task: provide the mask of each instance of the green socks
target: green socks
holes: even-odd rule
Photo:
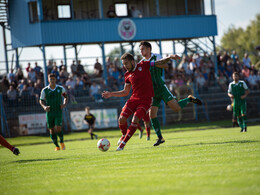
[[[242,125],[243,127],[241,128],[246,128],[247,126],[247,116],[243,116],[241,117],[242,119]]]
[[[184,98],[186,99],[182,99],[178,101],[178,105],[179,104],[181,108],[183,108],[190,102],[190,98]]]
[[[238,117],[237,119],[239,119],[237,121],[240,127],[243,128],[243,122],[242,117]]]
[[[160,128],[160,124],[158,118],[154,118],[150,120],[152,121],[151,122],[153,129],[154,129],[156,134],[158,138],[162,138],[162,136]]]
[[[50,134],[50,136],[53,142],[56,146],[57,147],[59,147],[57,140],[57,137],[55,133],[54,134]]]
[[[61,143],[65,142],[63,140],[63,131],[61,131],[56,134],[58,135],[60,139],[60,143]]]

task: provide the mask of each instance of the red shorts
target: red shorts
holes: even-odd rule
[[[152,102],[152,98],[148,98],[140,100],[133,99],[129,99],[126,103],[122,109],[122,110],[120,115],[125,117],[128,118],[133,114],[140,119],[144,118],[145,114],[146,116],[147,114],[149,119],[149,115],[148,112],[151,106]]]
[[[143,121],[148,122],[150,122],[149,112],[147,112],[147,114],[143,117]],[[149,110],[148,109],[148,111],[149,111]]]

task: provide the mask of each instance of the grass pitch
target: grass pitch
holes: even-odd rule
[[[127,144],[123,151],[115,152],[117,142],[120,136],[120,131],[98,131],[99,138],[106,137],[111,143],[111,148],[106,152],[102,152],[97,149],[97,140],[84,139],[90,136],[86,133],[77,133],[65,135],[66,150],[54,152],[54,147],[49,137],[20,137],[7,140],[12,144],[18,146],[21,152],[21,156],[16,156],[6,149],[0,146],[0,194],[108,194],[251,194],[260,194],[260,126],[250,126],[247,133],[240,133],[240,128],[213,128],[209,126],[201,126],[199,131],[185,131],[199,128],[190,126],[179,127],[178,130],[184,130],[175,133],[176,129],[168,128],[162,132],[167,142],[157,147],[153,147],[156,137],[152,131],[151,141],[146,141],[146,135],[141,140],[136,133]]]

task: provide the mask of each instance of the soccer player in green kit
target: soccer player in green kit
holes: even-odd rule
[[[56,147],[55,151],[61,150],[60,149],[57,139],[57,134],[60,139],[60,142],[62,150],[65,150],[65,145],[63,139],[63,132],[61,128],[62,126],[62,110],[66,105],[68,101],[66,90],[61,86],[56,84],[56,75],[52,73],[48,75],[48,77],[49,85],[42,89],[40,99],[40,104],[45,111],[46,111],[47,125],[50,132],[50,136],[52,140]],[[63,103],[62,101],[62,97],[64,98]]]
[[[246,101],[245,99],[249,93],[248,87],[247,86],[245,82],[241,80],[239,80],[239,73],[237,72],[235,72],[232,74],[233,82],[230,83],[228,89],[228,96],[234,100],[233,113],[236,118],[237,116],[237,119],[238,123],[241,128],[241,132],[247,132],[247,126],[246,107]]]
[[[169,90],[165,83],[162,79],[162,70],[164,69],[156,67],[150,67],[150,71],[152,79],[153,84],[154,92],[155,95],[153,99],[152,106],[149,113],[151,119],[151,123],[153,128],[155,131],[158,138],[158,139],[154,145],[155,146],[157,146],[165,142],[164,138],[162,137],[159,120],[158,121],[157,114],[160,104],[160,102],[163,100],[173,111],[178,112],[183,108],[190,102],[200,105],[203,103],[197,98],[190,95],[188,97],[177,102],[175,98]],[[155,54],[151,53],[152,48],[150,43],[146,41],[142,41],[139,46],[140,51],[143,57],[143,59],[141,60],[148,61],[156,61],[162,58],[159,54]],[[163,68],[167,68],[169,66],[165,64]],[[179,55],[178,57],[178,58],[180,59]]]

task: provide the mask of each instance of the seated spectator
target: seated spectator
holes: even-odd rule
[[[69,78],[69,80],[67,80],[65,85],[66,85],[67,90],[70,100],[72,103],[73,104],[77,104],[77,102],[75,98],[75,93],[76,81],[74,80],[72,75],[70,75]]]
[[[102,99],[100,88],[99,84],[98,86],[96,82],[93,82],[91,86],[90,85],[90,89],[89,93],[90,91],[90,95],[96,102],[100,102],[104,101]]]
[[[22,90],[20,91],[19,96],[21,100],[22,105],[29,105],[31,101],[31,93],[28,89],[28,86],[26,85],[24,85]]]
[[[40,103],[39,102],[39,98],[41,93],[42,88],[43,88],[40,79],[39,81],[38,79],[36,83],[34,83],[33,95],[34,95],[36,100],[36,104]]]
[[[225,71],[225,66],[224,62],[220,62],[219,66],[218,67],[219,72],[223,72],[221,73],[226,74]]]
[[[101,77],[103,72],[102,66],[99,62],[97,57],[96,62],[94,65],[94,76],[97,77]]]
[[[209,58],[206,51],[205,53],[204,51],[204,54],[202,58],[202,62],[204,63],[208,63],[209,62]]]
[[[250,69],[251,67],[251,60],[248,56],[248,53],[245,53],[244,56],[243,61],[243,65]]]
[[[22,69],[19,67],[15,75],[16,82],[17,80],[18,82],[23,79],[24,79],[24,75]]]
[[[143,16],[140,10],[136,9],[135,6],[131,6],[130,13],[130,17],[138,18],[142,18]]]
[[[221,71],[217,80],[218,83],[221,89],[225,92],[227,91],[227,79]]]
[[[198,77],[196,79],[196,84],[199,92],[203,91],[207,91],[208,87],[207,86],[207,82],[203,76],[201,72]]]
[[[8,101],[8,105],[11,106],[17,106],[17,92],[13,85],[10,85],[10,86],[7,92]]]
[[[82,75],[82,80],[84,84],[84,89],[88,89],[91,85],[91,81],[89,75],[86,73]]]
[[[225,73],[227,76],[229,82],[233,81],[232,80],[233,69],[233,65],[231,64],[231,60],[228,60],[226,64],[226,69]]]
[[[84,83],[82,79],[82,77],[77,77],[76,80],[76,89],[78,90],[82,90],[84,87]]]
[[[115,18],[118,16],[116,14],[114,5],[110,5],[109,7],[109,11],[108,9],[106,16],[107,14],[107,18]]]
[[[53,61],[51,60],[48,61],[47,70],[48,74],[50,74],[53,69]]]
[[[230,56],[233,61],[234,64],[238,59],[238,56],[235,50],[233,50],[231,56]]]
[[[29,70],[28,74],[27,79],[33,81],[31,82],[36,82],[37,79],[35,71],[31,68],[29,68]]]
[[[34,85],[34,83],[33,82],[29,80],[27,84],[27,88],[31,96],[33,95]],[[35,83],[36,83],[36,82],[35,81]]]
[[[62,66],[60,73],[59,72],[60,78],[60,82],[61,84],[65,84],[69,76],[69,73],[67,71],[67,67],[66,66]]]
[[[224,53],[222,61],[226,64],[227,62],[230,58],[230,56],[229,56],[227,51],[224,51]]]
[[[17,88],[18,92],[20,92],[23,88],[26,83],[26,81],[27,80],[24,79],[20,80],[18,85]]]
[[[244,79],[247,79],[249,77],[250,73],[250,71],[248,67],[246,66],[244,66],[242,70],[242,75]]]
[[[55,63],[53,66],[53,70],[50,72],[56,75],[57,81],[58,83],[60,81],[60,77],[59,73],[58,68]]]
[[[257,76],[254,74],[254,71],[250,71],[250,74],[248,78],[247,79],[249,86],[250,89],[255,89],[255,90],[259,89],[258,80]]]
[[[175,91],[175,92],[179,97],[179,95],[183,95],[186,91],[187,89],[184,78],[183,77],[181,74],[178,74],[176,80],[175,78],[175,82],[174,82],[176,86]]]

